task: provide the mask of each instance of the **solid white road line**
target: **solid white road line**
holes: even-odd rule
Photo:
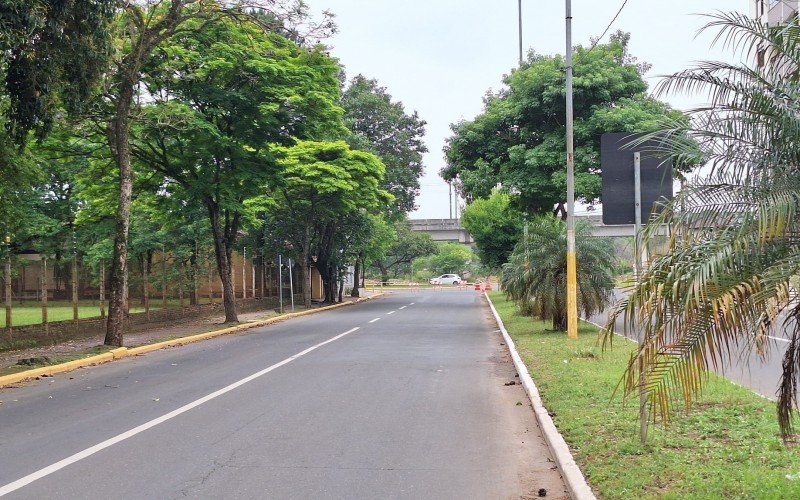
[[[388,312],[387,315],[390,315],[395,313],[397,311],[390,311],[392,312]]]
[[[382,318],[376,318],[371,320],[367,323],[373,323],[381,319]]]
[[[168,413],[88,448],[53,464],[5,485],[0,488],[0,497],[13,492],[33,482],[92,455],[115,444],[125,440],[216,398],[260,377],[305,355],[321,347],[358,330],[358,326],[306,349],[273,365],[181,407]]]

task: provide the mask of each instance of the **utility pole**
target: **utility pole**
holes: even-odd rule
[[[635,229],[634,247],[635,259],[635,279],[637,282],[641,279],[643,263],[642,262],[642,242],[641,238],[642,222],[641,181],[641,156],[640,152],[634,152],[634,167]],[[647,433],[648,419],[645,362],[646,351],[639,353],[639,393],[640,405],[639,409],[640,431],[640,439],[643,444],[647,442]],[[646,345],[643,338],[642,345]]]
[[[573,96],[572,13],[571,0],[566,0],[566,113],[566,142],[567,164],[567,295],[567,309],[568,337],[572,339],[578,339],[577,296],[577,273],[575,239],[575,230],[574,207],[575,202],[574,187],[574,145]]]
[[[453,207],[452,198],[452,183],[448,181],[449,201],[449,218],[453,220],[453,214],[452,205]]]
[[[523,62],[523,53],[522,30],[522,0],[518,0],[518,22],[519,44],[519,60],[520,66]]]

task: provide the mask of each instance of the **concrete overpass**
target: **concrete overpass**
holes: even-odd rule
[[[591,224],[593,229],[592,232],[594,236],[603,237],[633,237],[635,233],[633,224],[625,225],[604,225],[602,222],[602,213],[584,213],[580,214],[576,214],[576,219],[588,220]],[[659,230],[659,235],[667,235],[667,228],[664,227]]]
[[[470,246],[474,246],[474,240],[467,230],[461,226],[459,219],[410,219],[411,230],[429,233],[434,241],[449,242],[457,242]],[[592,214],[585,213],[576,215],[577,219],[589,220],[593,227],[593,235],[600,237],[634,237],[634,225],[616,225],[610,226],[602,224],[602,213]]]
[[[409,219],[413,231],[425,232],[431,235],[433,240],[439,242],[455,242],[470,246],[474,246],[474,240],[467,230],[462,227],[460,223],[460,219]]]

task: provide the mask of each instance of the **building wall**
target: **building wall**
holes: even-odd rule
[[[758,18],[763,22],[767,22],[771,25],[778,25],[784,22],[797,12],[800,5],[800,0],[750,0],[750,17]]]

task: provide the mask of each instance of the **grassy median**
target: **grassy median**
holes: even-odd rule
[[[635,400],[624,404],[614,391],[622,375],[633,345],[620,337],[610,351],[603,352],[598,343],[598,328],[583,322],[578,340],[570,341],[563,333],[550,331],[551,325],[517,314],[513,303],[506,301],[502,293],[492,292],[491,297],[541,393],[544,402],[595,492],[602,498],[800,498],[800,448],[794,445],[787,447],[780,440],[774,403],[712,374],[705,383],[704,393],[694,406],[675,415],[668,427],[651,427],[648,445],[641,445],[638,436],[638,408]]]

